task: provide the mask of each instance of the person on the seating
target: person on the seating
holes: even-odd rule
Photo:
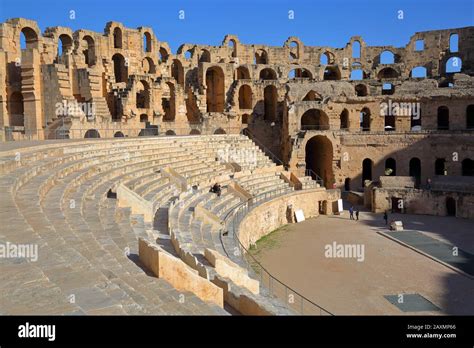
[[[221,195],[221,185],[219,184],[215,184],[217,185],[216,189],[216,193],[219,198]]]

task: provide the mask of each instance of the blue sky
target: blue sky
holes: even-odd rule
[[[405,46],[411,35],[418,31],[462,27],[474,25],[474,0],[359,0],[355,1],[329,0],[240,0],[233,1],[205,0],[48,0],[0,0],[0,21],[10,18],[23,17],[36,20],[42,30],[49,26],[67,26],[74,30],[82,28],[102,32],[107,21],[114,20],[122,22],[128,27],[151,26],[160,41],[168,41],[174,53],[181,43],[194,43],[216,45],[220,44],[225,34],[236,34],[243,43],[250,44],[254,43],[281,46],[288,36],[299,36],[305,45],[343,47],[352,35],[361,35],[369,45],[384,45]],[[69,19],[69,10],[75,10],[76,19]],[[185,20],[179,20],[179,10],[184,10]],[[294,11],[294,19],[288,19],[289,11]],[[399,10],[403,11],[403,19],[398,19]]]

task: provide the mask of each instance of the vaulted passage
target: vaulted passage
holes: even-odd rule
[[[361,186],[364,187],[364,184],[366,180],[372,181],[372,171],[373,163],[371,159],[367,158],[363,160],[362,165],[362,179]]]
[[[303,114],[301,118],[301,129],[306,130],[325,130],[329,129],[329,119],[327,115],[322,111],[318,109],[310,109]]]
[[[206,92],[207,102],[207,112],[224,112],[224,103],[225,99],[224,86],[224,74],[221,68],[217,67],[212,67],[207,70],[206,75],[206,84],[207,88]]]
[[[326,188],[332,188],[332,184],[334,183],[334,178],[332,166],[333,156],[333,147],[331,141],[325,136],[318,135],[312,138],[307,142],[305,150],[306,152],[306,169],[312,170],[317,175],[323,179]],[[313,176],[313,173],[309,173]]]
[[[11,94],[8,105],[9,105],[10,122],[10,126],[24,126],[24,106],[23,97],[21,92],[15,92]]]
[[[125,61],[124,57],[120,54],[115,54],[112,58],[113,62],[115,79],[116,82],[127,82],[128,78],[128,70],[126,64],[125,66]]]
[[[276,119],[277,107],[277,101],[278,97],[277,90],[275,86],[267,86],[264,90],[264,119],[270,121],[275,121]]]
[[[242,85],[239,90],[239,108],[242,109],[251,109],[252,107],[252,93],[251,89],[249,85]]]

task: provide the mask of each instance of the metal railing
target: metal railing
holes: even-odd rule
[[[273,275],[264,267],[257,260],[245,247],[241,242],[239,238],[239,230],[240,224],[245,216],[252,210],[263,203],[279,196],[289,193],[287,189],[280,189],[257,195],[242,203],[226,215],[224,219],[224,225],[228,233],[231,233],[234,240],[239,249],[239,255],[245,264],[250,273],[254,273],[269,294],[279,299],[285,304],[286,308],[290,309],[301,315],[333,315],[332,313],[312,301],[284,283]],[[232,253],[235,255],[235,249]],[[220,233],[222,239],[222,233]]]
[[[317,182],[321,187],[324,187],[324,180],[311,169],[307,168],[305,170],[305,176],[311,176],[313,180]]]
[[[281,160],[269,149],[260,141],[256,138],[254,134],[247,128],[245,128],[242,132],[243,135],[245,135],[251,139],[257,146],[261,148],[264,153],[274,162],[278,165],[284,165],[282,160]]]

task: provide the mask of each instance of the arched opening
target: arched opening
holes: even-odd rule
[[[311,170],[323,180],[326,188],[332,188],[334,180],[332,164],[333,160],[333,147],[331,141],[325,136],[318,135],[311,138],[307,143],[305,149],[306,168]],[[317,179],[314,176],[313,179]]]
[[[354,69],[351,71],[350,80],[354,80],[354,81],[358,80],[362,80],[364,76],[363,70],[361,69]]]
[[[224,90],[224,73],[220,67],[212,67],[206,70],[206,86],[207,108],[207,112],[224,112],[225,93]]]
[[[449,111],[448,107],[444,106],[439,106],[437,112],[437,129],[440,130],[449,130]]]
[[[310,90],[303,99],[303,101],[321,101],[322,99],[322,97],[317,93],[313,90]]]
[[[20,38],[20,48],[23,49],[31,49],[38,48],[38,36],[36,32],[32,28],[28,27],[23,27],[21,31]]]
[[[249,71],[246,67],[242,66],[241,66],[237,68],[236,73],[236,78],[237,80],[244,79],[250,79],[250,75]]]
[[[166,62],[168,58],[169,55],[166,49],[162,47],[160,47],[159,52],[159,61],[162,62]]]
[[[468,105],[466,109],[466,128],[469,129],[474,129],[474,104],[470,104],[472,105]]]
[[[123,56],[118,53],[113,55],[112,59],[114,67],[114,71],[115,81],[118,82],[127,82],[128,78],[128,69],[126,65],[125,64],[125,60]]]
[[[449,216],[456,216],[456,202],[454,198],[450,197],[446,197],[446,215]]]
[[[202,133],[197,129],[193,129],[190,131],[190,135],[199,135]]]
[[[201,62],[211,62],[211,58],[210,53],[208,50],[204,49],[201,52],[201,54],[199,60]]]
[[[350,191],[351,189],[351,179],[349,178],[345,178],[344,185],[344,190],[346,191]]]
[[[392,158],[388,158],[385,162],[385,169],[384,174],[387,176],[396,176],[396,160]]]
[[[452,53],[458,52],[458,44],[459,38],[458,34],[451,34],[450,36],[449,47],[449,51]]]
[[[259,49],[261,50],[257,50],[255,54],[255,61],[254,59],[255,64],[268,64],[268,56],[266,51]]]
[[[298,68],[296,69],[292,69],[288,74],[288,78],[291,79],[296,79],[294,78],[303,79],[311,79],[312,77],[312,75],[310,71],[306,69],[302,68]]]
[[[14,126],[23,127],[24,125],[24,103],[23,96],[21,92],[13,92],[10,97],[8,102],[9,110],[10,122],[10,126]]]
[[[117,138],[124,137],[124,135],[121,131],[117,131],[116,133],[115,131],[114,137]]]
[[[145,57],[142,62],[142,67],[144,75],[145,74],[154,74],[156,71],[155,65],[153,61],[150,57]]]
[[[186,60],[188,60],[192,59],[193,55],[194,55],[194,51],[192,49],[188,49],[190,50],[187,50],[184,54]]]
[[[303,114],[301,118],[301,130],[329,130],[329,119],[327,115],[322,111],[318,109],[310,109]]]
[[[345,109],[341,112],[340,117],[340,129],[344,130],[349,128],[349,113],[347,109]]]
[[[140,122],[148,122],[148,115],[146,114],[141,114],[140,117]]]
[[[277,105],[278,95],[277,90],[275,86],[267,86],[264,90],[264,119],[268,121],[275,121],[277,117],[276,118],[277,110]]]
[[[151,35],[149,32],[145,32],[143,38],[143,43],[144,51],[147,52],[151,52],[152,50],[152,40]]]
[[[462,176],[474,176],[474,160],[472,160],[468,158],[467,158],[462,161]]]
[[[457,57],[452,57],[448,59],[446,63],[446,73],[454,73],[461,72],[462,66],[462,62],[461,58]]]
[[[415,188],[419,188],[421,181],[421,162],[419,158],[414,157],[410,160],[409,165],[409,176],[414,177],[415,179]]]
[[[327,51],[320,55],[320,65],[330,65],[335,63],[335,57],[333,53]]]
[[[336,66],[329,66],[324,70],[324,74],[323,79],[326,80],[340,80],[341,78],[341,74],[339,68]]]
[[[219,128],[215,130],[214,133],[215,134],[226,134],[225,130],[221,128]]]
[[[260,71],[260,79],[265,80],[275,80],[277,79],[277,75],[275,71],[274,70],[269,68],[265,68]]]
[[[398,74],[396,70],[392,68],[388,67],[385,68],[379,71],[378,75],[378,79],[380,80],[385,79],[390,79],[397,78],[398,76]]]
[[[390,51],[386,50],[387,51],[383,51],[380,56],[380,64],[394,64],[395,62],[395,58],[394,54]]]
[[[83,37],[83,46],[84,48],[82,52],[84,56],[85,64],[86,64],[90,67],[94,65],[95,65],[95,45],[94,41],[92,37],[88,35],[87,35]]]
[[[95,129],[90,129],[86,131],[84,138],[100,138],[100,133]]]
[[[164,113],[163,120],[163,121],[167,122],[174,121],[175,117],[175,85],[169,82],[164,86],[167,86],[163,89],[162,100],[162,108]]]
[[[363,108],[360,113],[360,127],[361,131],[370,131],[371,127],[371,114],[369,109],[367,108]]]
[[[174,59],[172,64],[171,67],[171,72],[172,76],[176,81],[178,84],[183,86],[184,84],[184,71],[183,67],[181,63],[178,59]]]
[[[426,78],[427,76],[427,70],[425,67],[419,66],[414,68],[413,68],[410,73],[410,77],[415,78]]]
[[[354,41],[352,44],[352,58],[360,58],[361,52],[361,46],[359,41]]]
[[[235,57],[237,56],[236,49],[236,44],[235,40],[231,39],[228,42],[228,46],[230,50],[231,48],[232,54],[231,52],[231,57]]]
[[[446,160],[443,158],[437,158],[435,162],[435,175],[445,175],[447,174],[446,167]]]
[[[383,83],[382,88],[382,95],[390,95],[394,94],[395,88],[394,90],[394,85],[390,83]]]
[[[242,117],[242,124],[247,124],[249,123],[250,115],[246,114],[243,114]]]
[[[371,159],[367,158],[363,160],[362,165],[362,179],[361,186],[364,187],[365,187],[365,181],[367,180],[372,181],[372,171],[373,163]]]
[[[177,134],[172,130],[167,130],[169,131],[166,131],[165,135],[168,136],[173,136]]]
[[[120,28],[118,27],[116,27],[113,32],[114,49],[115,48],[121,49],[122,47],[122,32]]]
[[[357,96],[367,96],[368,92],[367,91],[367,86],[363,84],[359,84],[355,86],[355,91]]]
[[[62,64],[66,63],[65,59],[66,55],[70,53],[72,49],[72,45],[73,43],[72,39],[69,35],[65,34],[61,34],[59,37],[58,44],[58,50],[57,54],[58,62]]]
[[[252,91],[250,86],[248,85],[242,85],[239,90],[239,108],[242,109],[252,109]]]
[[[390,115],[386,114],[388,115],[384,115],[384,131],[395,131],[396,129],[396,119],[394,115]]]

